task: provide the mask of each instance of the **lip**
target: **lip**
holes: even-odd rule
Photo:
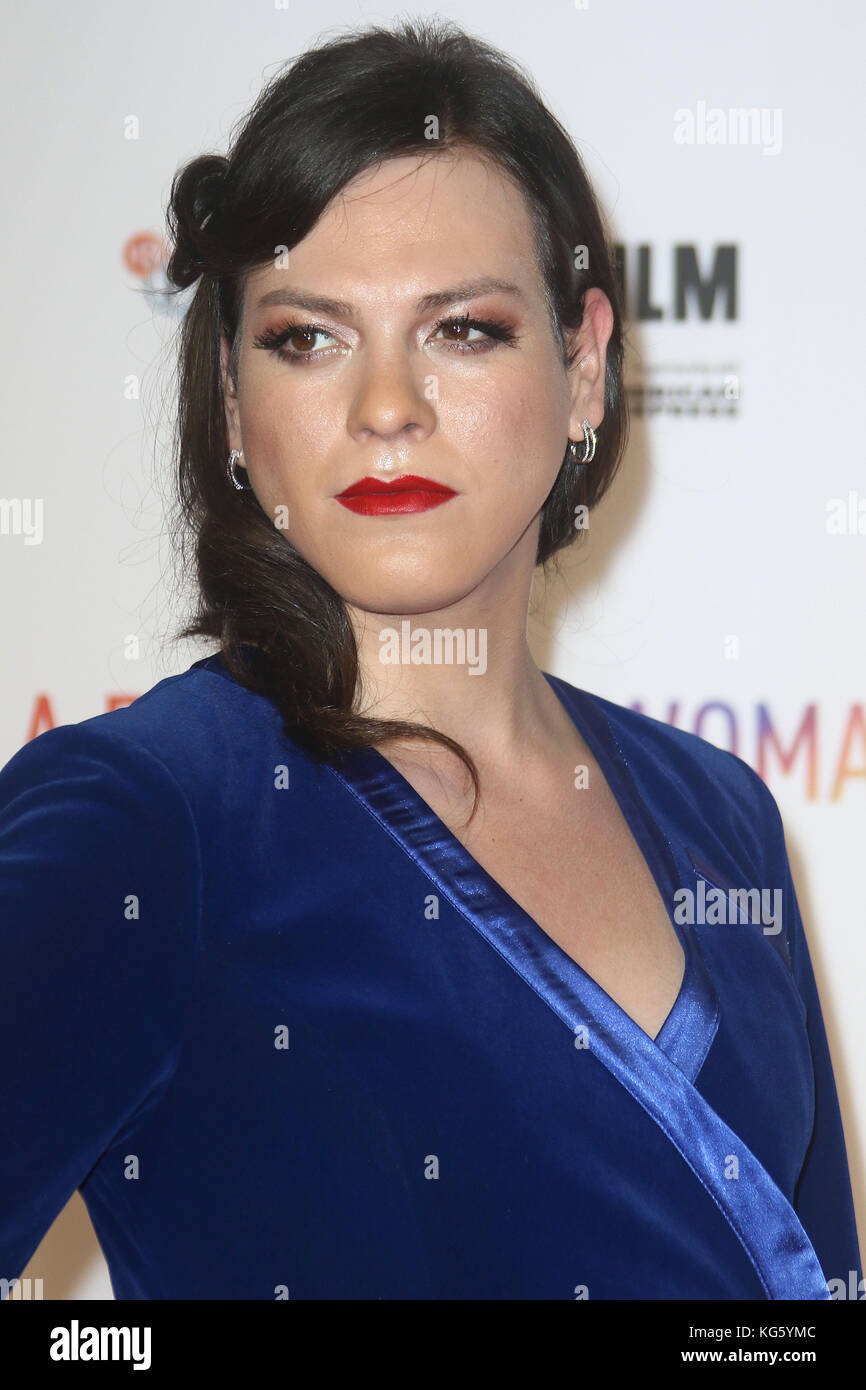
[[[390,481],[369,476],[364,477],[336,496],[336,500],[353,512],[366,515],[403,514],[426,510],[440,505],[456,495],[454,490],[433,480],[408,473]]]

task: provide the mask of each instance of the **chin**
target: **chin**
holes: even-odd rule
[[[490,566],[485,564],[485,557],[469,547],[415,545],[411,547],[393,547],[389,552],[371,555],[372,547],[344,552],[330,565],[323,554],[312,560],[314,566],[331,587],[348,603],[362,611],[384,615],[433,613],[459,602],[479,584]]]
[[[389,584],[378,586],[360,587],[356,584],[348,588],[338,589],[345,601],[360,610],[369,613],[374,619],[379,615],[386,624],[403,615],[411,615],[413,622],[422,621],[425,613],[433,614],[446,609],[462,597],[465,590],[455,590],[451,585],[447,589],[432,583],[404,584],[396,587]]]
[[[477,585],[480,577],[474,571],[463,576],[458,566],[448,564],[446,558],[428,572],[408,574],[372,575],[360,576],[357,567],[351,574],[327,576],[328,581],[344,600],[358,609],[389,620],[396,615],[422,615],[443,610],[458,602]]]

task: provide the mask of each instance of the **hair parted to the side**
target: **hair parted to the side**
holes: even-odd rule
[[[629,418],[621,379],[625,329],[606,225],[575,146],[522,69],[503,53],[441,18],[406,20],[392,30],[377,26],[320,43],[290,63],[264,86],[226,154],[200,155],[175,172],[166,214],[174,248],[167,265],[168,282],[179,291],[199,280],[179,332],[178,413],[175,439],[177,506],[172,529],[183,563],[194,566],[198,589],[197,611],[177,636],[217,638],[228,669],[241,684],[273,700],[287,736],[316,760],[390,739],[420,737],[446,745],[463,761],[475,785],[474,816],[480,791],[475,761],[457,741],[426,724],[362,717],[352,711],[359,683],[358,651],[345,603],[260,507],[251,488],[237,492],[226,476],[228,446],[221,383],[219,337],[222,329],[232,345],[231,371],[236,382],[243,296],[247,272],[273,262],[278,246],[293,247],[309,232],[334,196],[356,175],[390,157],[471,149],[492,161],[516,183],[528,201],[552,326],[565,367],[570,364],[562,329],[581,325],[585,290],[598,286],[610,300],[615,319],[607,350],[604,417],[593,462],[581,467],[566,456],[542,509],[536,563],[543,564],[576,539],[575,506],[594,507],[610,485],[625,448]],[[438,118],[437,140],[428,139],[430,114]]]

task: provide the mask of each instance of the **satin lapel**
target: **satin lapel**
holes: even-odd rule
[[[686,951],[686,973],[680,995],[656,1040],[652,1040],[589,975],[561,949],[469,853],[403,776],[373,748],[358,748],[327,767],[420,868],[440,892],[574,1033],[585,1028],[592,1052],[663,1131],[726,1218],[744,1248],[769,1299],[829,1299],[830,1294],[815,1252],[792,1206],[758,1159],[712,1108],[693,1084],[718,1025],[718,1004],[695,933],[678,933]],[[548,677],[598,761],[659,883],[659,839],[665,839],[652,821],[604,715],[588,695]],[[668,884],[682,874],[668,845]],[[735,1158],[739,1177],[724,1176]]]
[[[687,1046],[701,1039],[700,1028],[690,1031],[687,1020],[674,1009],[653,1044],[625,1012],[606,1010],[602,1018],[607,1054],[602,1060],[662,1128],[722,1210],[746,1250],[771,1299],[830,1299],[830,1294],[818,1258],[797,1215],[784,1193],[747,1145],[731,1130],[693,1084],[705,1057],[694,1070],[672,1066],[684,1033]],[[665,863],[663,876],[672,895],[673,887],[696,883],[698,876],[716,888],[729,884],[695,849],[678,845],[676,854],[640,794],[623,751],[603,711],[590,694],[547,675],[581,733],[592,748],[634,832],[636,823],[628,809],[638,809]],[[788,987],[793,988],[785,943],[771,938],[773,960]],[[684,934],[693,945],[718,1010],[718,1006],[696,930]],[[738,1179],[725,1177],[729,1155],[738,1158]],[[651,865],[653,855],[641,844]],[[668,1037],[669,1024],[677,1036]],[[716,1010],[713,1033],[719,1022]]]

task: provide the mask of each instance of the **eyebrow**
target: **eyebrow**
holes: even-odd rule
[[[422,315],[457,301],[470,300],[489,293],[499,292],[513,295],[522,300],[526,299],[523,291],[515,284],[493,277],[485,276],[422,296],[415,304],[416,311]],[[356,318],[355,309],[346,301],[311,294],[299,289],[284,288],[268,292],[258,300],[256,307],[260,308],[272,305],[288,305],[349,320]]]

